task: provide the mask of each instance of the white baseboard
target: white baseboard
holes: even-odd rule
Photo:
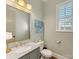
[[[66,57],[65,57],[54,52],[53,51],[53,56],[59,59],[70,59]]]

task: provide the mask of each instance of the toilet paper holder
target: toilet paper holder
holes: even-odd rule
[[[62,40],[58,40],[57,43],[58,44],[60,44],[64,42]]]

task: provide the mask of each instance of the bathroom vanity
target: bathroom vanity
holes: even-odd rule
[[[40,59],[40,55],[39,48],[38,48],[34,50],[27,54],[26,54],[23,56],[17,59]]]
[[[24,45],[12,48],[12,51],[6,54],[6,59],[40,59],[40,46],[37,44],[33,42],[31,42],[24,44]]]

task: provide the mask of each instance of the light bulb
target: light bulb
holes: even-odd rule
[[[18,4],[22,6],[24,6],[24,0],[18,0]]]
[[[27,9],[31,10],[32,8],[33,7],[29,4],[27,4]]]
[[[10,0],[14,2],[16,0]]]

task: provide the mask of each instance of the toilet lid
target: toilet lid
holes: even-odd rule
[[[45,57],[52,57],[53,54],[52,51],[51,51],[47,49],[43,49],[41,52],[41,54]]]

